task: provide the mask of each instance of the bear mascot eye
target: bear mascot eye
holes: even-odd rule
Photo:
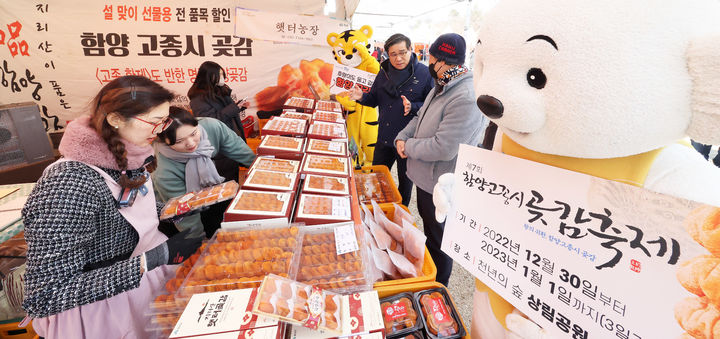
[[[545,87],[547,80],[547,78],[540,68],[531,68],[527,74],[527,81],[529,85],[537,89],[541,89]]]

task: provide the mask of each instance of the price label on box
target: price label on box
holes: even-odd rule
[[[353,252],[359,250],[359,248],[354,227],[354,225],[350,224],[349,225],[341,226],[335,228],[334,230],[336,247],[337,255]]]

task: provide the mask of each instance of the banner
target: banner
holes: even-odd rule
[[[684,331],[676,319],[683,319],[685,329],[703,327],[690,314],[719,314],[707,300],[696,295],[707,295],[714,304],[720,296],[715,291],[720,281],[711,270],[719,262],[715,230],[720,224],[720,209],[626,185],[462,144],[456,166],[453,198],[455,210],[448,216],[442,247],[451,257],[556,338],[678,338]],[[714,249],[715,255],[707,256]]]
[[[333,69],[330,91],[331,94],[336,94],[348,91],[357,84],[366,94],[370,89],[377,74],[375,74],[344,65],[336,64]]]
[[[59,2],[6,1],[0,8],[0,99],[1,104],[31,101],[39,103],[47,131],[61,130],[67,121],[88,112],[88,104],[104,84],[118,77],[126,75],[142,75],[150,78],[179,95],[175,104],[188,105],[186,94],[195,79],[198,68],[203,61],[214,61],[224,67],[228,78],[227,82],[236,100],[248,96],[253,106],[247,111],[254,115],[257,106],[255,96],[260,92],[275,89],[279,84],[281,70],[298,70],[302,61],[314,66],[302,72],[315,72],[320,68],[328,69],[324,82],[328,86],[333,61],[329,47],[276,43],[235,36],[233,16],[237,1],[218,0],[201,4],[187,0],[163,0],[148,2],[136,0],[116,1],[88,1],[71,0]],[[280,96],[262,97],[265,107],[275,107],[274,101],[284,96],[309,92],[304,89],[288,88]],[[273,4],[286,3],[278,0],[260,1],[241,1],[242,6],[264,9]],[[298,3],[313,4],[309,8],[322,9],[323,0],[298,0],[286,6],[294,6]],[[299,86],[307,87],[307,83],[297,82]],[[274,105],[266,104],[269,99]]]
[[[271,12],[264,12],[238,7],[236,13],[235,35],[260,40],[294,43],[308,45],[327,46],[327,37],[330,32],[341,32],[351,28],[348,22],[321,16],[291,14]]]

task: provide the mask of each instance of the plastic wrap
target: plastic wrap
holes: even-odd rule
[[[243,185],[243,189],[258,190],[285,191],[294,191],[297,186],[297,173],[292,173],[282,172],[254,169],[249,172],[249,173]]]
[[[419,308],[412,293],[405,292],[384,298],[380,300],[383,317],[386,337],[396,337],[422,329],[422,321],[419,314]]]
[[[305,178],[302,189],[302,193],[339,195],[350,195],[348,179],[347,178],[339,177],[325,176],[308,174]]]
[[[413,263],[417,271],[421,273],[425,251],[426,235],[420,230],[406,220],[403,220],[403,244],[405,257]]]
[[[273,156],[258,156],[250,168],[251,170],[254,169],[269,170],[282,172],[295,173],[299,172],[300,165],[300,161],[283,159],[277,159]]]
[[[342,113],[342,107],[340,103],[335,101],[319,100],[318,100],[315,105],[315,110],[329,111],[334,112]]]
[[[234,198],[238,191],[239,187],[238,183],[234,181],[229,181],[220,184],[208,187],[196,192],[190,192],[178,197],[171,198],[167,201],[160,214],[160,220],[164,220],[181,215],[187,214],[191,211],[223,201]]]
[[[391,221],[385,214],[377,203],[373,200],[370,201],[373,207],[373,213],[376,224],[377,223],[384,228],[389,235],[396,241],[402,244],[403,240],[403,227]],[[402,246],[400,250],[394,250],[399,253],[403,253]]]

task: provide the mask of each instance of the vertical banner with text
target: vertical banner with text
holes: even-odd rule
[[[453,198],[455,205],[448,216],[442,248],[456,261],[509,302],[557,338],[678,338],[683,332],[702,331],[704,324],[696,318],[701,314],[720,314],[715,307],[720,299],[720,267],[713,273],[720,260],[720,209],[643,189],[461,144],[456,168]]]

